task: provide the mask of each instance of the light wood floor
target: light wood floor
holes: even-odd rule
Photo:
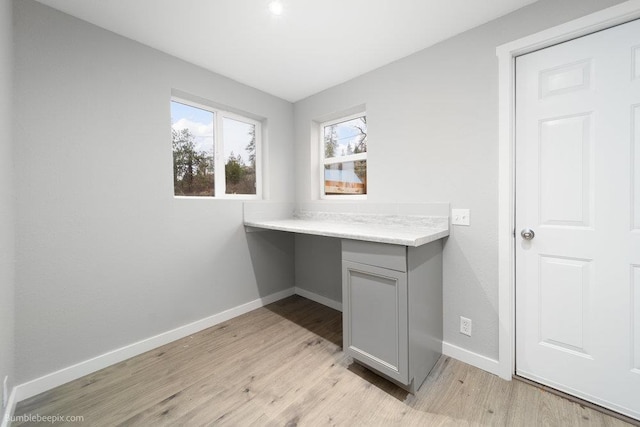
[[[335,425],[339,426],[374,425],[479,425],[622,426],[626,423],[518,381],[507,381],[448,357],[442,357],[418,393],[413,396],[357,365],[341,351],[342,330],[340,313],[298,296],[294,296],[115,365],[24,401],[18,405],[15,414],[64,415],[84,416],[84,425],[98,426],[125,425],[185,425],[274,426]]]

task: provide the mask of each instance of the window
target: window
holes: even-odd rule
[[[174,98],[171,102],[171,117],[173,160],[174,196],[184,196],[230,198],[242,195],[245,198],[257,198],[260,194],[260,145],[261,127],[260,122],[231,113],[214,109],[195,103]]]
[[[324,198],[330,198],[348,195],[355,196],[365,196],[367,191],[367,123],[365,112],[349,116],[320,124],[321,150],[321,193]]]

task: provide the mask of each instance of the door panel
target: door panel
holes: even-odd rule
[[[370,355],[374,355],[397,369],[398,365],[398,320],[397,279],[362,272],[351,268],[349,272],[350,298],[350,306],[352,315],[351,332],[351,346]]]
[[[543,99],[551,96],[565,94],[569,92],[584,89],[588,89],[590,85],[590,78],[591,60],[585,60],[576,63],[563,65],[549,70],[541,71],[539,75],[540,98]]]
[[[540,273],[539,282],[540,308],[539,312],[540,320],[539,324],[540,342],[549,345],[581,353],[588,356],[587,344],[590,333],[588,325],[589,314],[587,311],[589,306],[588,302],[590,275],[590,261],[546,256],[540,256]]]
[[[541,224],[552,225],[589,226],[589,210],[591,194],[590,141],[589,135],[590,125],[590,114],[579,115],[545,120],[540,123],[539,159],[540,201]]]
[[[386,375],[404,384],[409,384],[408,354],[407,273],[351,261],[342,260],[343,280],[343,304],[345,308],[343,320],[344,350],[347,354]]]
[[[516,373],[520,375],[640,419],[640,289],[640,64],[640,21],[629,23],[519,57],[516,62]],[[520,229],[532,228],[536,235],[531,241],[520,238]]]

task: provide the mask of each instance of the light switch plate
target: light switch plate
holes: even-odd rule
[[[452,222],[451,220],[452,225],[457,225],[470,226],[470,209],[452,209]]]

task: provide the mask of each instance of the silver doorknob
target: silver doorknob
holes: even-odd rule
[[[531,240],[535,237],[535,233],[533,230],[526,228],[525,228],[520,233],[523,239],[527,240]]]

